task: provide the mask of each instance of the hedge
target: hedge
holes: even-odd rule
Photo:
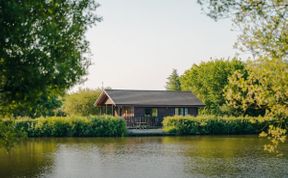
[[[208,115],[199,116],[195,117],[191,116],[173,116],[164,118],[163,122],[163,130],[169,133],[180,135],[199,135],[228,134],[257,134],[264,130],[268,129],[268,125],[275,123],[277,120],[269,117],[228,117]],[[287,119],[286,122],[287,124]]]
[[[69,136],[74,137],[84,137],[107,136],[124,136],[127,132],[126,123],[123,119],[110,116],[92,116],[88,117],[57,117],[39,118],[35,119],[27,118],[17,119],[15,122],[17,129],[27,132],[28,137],[65,137]]]

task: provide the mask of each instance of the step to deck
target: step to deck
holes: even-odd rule
[[[174,135],[166,132],[165,132],[161,129],[128,129],[128,136],[169,136]]]

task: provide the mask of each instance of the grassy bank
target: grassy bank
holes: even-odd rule
[[[17,119],[15,122],[16,129],[22,130],[27,132],[28,137],[79,137],[112,136],[124,136],[127,132],[125,120],[110,116],[101,116],[79,117],[74,117],[53,117],[33,119],[27,118]]]
[[[169,117],[164,118],[163,123],[163,128],[166,132],[175,134],[180,135],[201,135],[230,134],[257,134],[264,130],[268,129],[268,125],[275,123],[275,119],[268,117],[234,117],[212,116],[199,116],[195,117],[191,116],[175,116]]]

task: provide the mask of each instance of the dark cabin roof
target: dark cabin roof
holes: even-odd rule
[[[131,105],[154,106],[205,106],[202,102],[197,99],[191,92],[180,92],[160,90],[123,90],[107,89],[105,90],[104,90],[95,103],[95,105],[99,106],[104,105],[108,99],[110,104],[111,103],[115,105]]]

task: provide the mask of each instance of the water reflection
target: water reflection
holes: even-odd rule
[[[275,157],[264,152],[262,146],[266,140],[260,139],[254,136],[216,136],[212,137],[206,136],[195,136],[193,137],[141,137],[119,138],[75,138],[41,139],[30,139],[24,144],[17,146],[9,155],[0,149],[0,167],[1,177],[60,177],[115,177],[119,178],[136,177],[163,177],[167,178],[171,177],[206,177],[211,176],[232,177],[236,176],[247,177],[284,177],[288,175],[288,143],[281,147],[286,156],[281,157]]]
[[[33,177],[37,176],[42,175],[42,173],[51,168],[54,162],[54,154],[56,150],[56,144],[54,140],[48,139],[43,139],[39,140],[35,139],[30,139],[30,140],[13,149],[10,153],[6,153],[4,150],[0,149],[0,169],[1,177]]]

